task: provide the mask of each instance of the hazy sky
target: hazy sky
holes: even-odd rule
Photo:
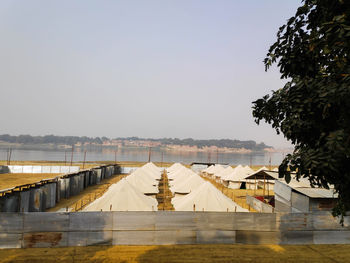
[[[122,137],[134,136],[155,138],[168,137],[207,139],[227,138],[244,140],[251,139],[278,147],[289,145],[282,136],[277,136],[274,130],[266,124],[258,126],[254,123],[251,110],[251,102],[284,85],[276,69],[265,73],[263,61],[269,47],[274,42],[278,28],[290,17],[295,14],[296,8],[301,5],[300,0],[239,0],[215,0],[207,1],[177,0],[71,1],[1,0],[0,5],[0,118],[1,124],[0,133],[42,135],[50,134],[63,135]]]

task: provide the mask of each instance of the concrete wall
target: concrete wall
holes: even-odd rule
[[[254,209],[259,212],[270,213],[274,212],[274,208],[272,206],[261,201],[252,196],[248,195],[246,197],[246,203],[252,207]]]
[[[120,167],[116,165],[110,165],[108,166],[103,166],[70,174],[66,174],[49,180],[43,180],[28,187],[26,187],[20,191],[13,191],[5,192],[0,198],[0,212],[41,212],[47,209],[55,206],[57,202],[59,202],[61,198],[68,198],[78,194],[88,186],[100,183],[104,179],[109,177],[112,175],[120,173]]]
[[[56,247],[71,246],[106,245],[152,245],[175,244],[203,244],[207,243],[216,244],[341,244],[350,243],[350,230],[348,217],[344,228],[328,212],[308,213],[245,213],[189,212],[157,211],[159,212],[88,212],[66,213],[0,213],[0,248]]]

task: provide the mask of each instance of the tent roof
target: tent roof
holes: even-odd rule
[[[183,167],[186,167],[184,166],[180,163],[176,163],[167,168],[167,172],[170,173],[168,172],[173,172]]]
[[[142,193],[149,194],[156,194],[160,191],[158,191],[158,187],[152,184],[152,180],[151,182],[146,176],[139,175],[135,175],[134,173],[126,177],[126,180],[131,184],[141,191]]]
[[[145,195],[141,192],[124,178],[117,183],[112,185],[103,196],[100,197],[83,209],[83,211],[100,211],[101,209],[104,211],[110,211],[111,206],[112,204],[112,211],[157,211],[157,202],[155,198],[149,197]]]
[[[227,181],[236,181],[234,182],[240,181],[244,181],[246,176],[248,176],[249,170],[246,168],[240,165],[234,168],[234,169],[232,173],[225,175],[227,176],[222,177],[222,180]]]
[[[196,174],[191,174],[182,180],[178,180],[174,181],[170,187],[170,190],[174,193],[189,193],[197,188],[203,183],[206,181]]]
[[[274,180],[278,179],[278,172],[272,171],[262,170],[260,169],[245,178],[246,179],[250,179],[264,180],[262,179],[270,180]]]
[[[228,167],[221,171],[215,174],[216,177],[224,178],[225,176],[233,172],[234,170],[235,169],[230,166],[228,166]]]
[[[168,173],[168,178],[171,180],[176,180],[196,173],[192,171],[192,170],[185,167],[182,168],[174,172],[170,173]]]
[[[246,210],[239,206],[234,202],[222,193],[208,181],[203,182],[197,189],[190,193],[186,196],[182,198],[177,199],[172,202],[176,211],[193,211],[193,205],[195,205],[196,211],[220,211],[224,212],[229,211],[245,212]]]

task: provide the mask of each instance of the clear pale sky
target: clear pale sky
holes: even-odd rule
[[[69,0],[15,1],[1,0],[0,5],[0,119],[1,123],[0,134],[62,135],[122,137],[134,136],[155,138],[170,137],[204,139],[219,139],[224,138],[245,140],[250,139],[278,147],[290,146],[286,140],[267,125],[256,126],[252,117],[251,102],[274,90],[283,86],[284,81],[280,80],[278,70],[264,71],[263,60],[270,45],[275,41],[278,28],[294,14],[301,1],[261,0],[210,0],[176,0],[73,1]]]

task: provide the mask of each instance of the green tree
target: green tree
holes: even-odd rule
[[[292,142],[295,147],[292,154],[287,155],[279,167],[279,176],[285,178],[288,183],[291,177],[290,171],[295,172],[297,178],[304,177],[309,179],[312,185],[326,187],[332,184],[339,196],[337,205],[333,210],[333,215],[341,215],[350,210],[350,91],[350,67],[349,63],[350,47],[350,4],[348,0],[304,0],[294,16],[289,19],[279,30],[277,34],[277,40],[270,48],[264,61],[266,70],[275,62],[279,68],[282,79],[286,79],[287,83],[281,88],[253,102],[253,115],[257,124],[263,119],[272,126],[278,133],[282,132],[286,138]]]

